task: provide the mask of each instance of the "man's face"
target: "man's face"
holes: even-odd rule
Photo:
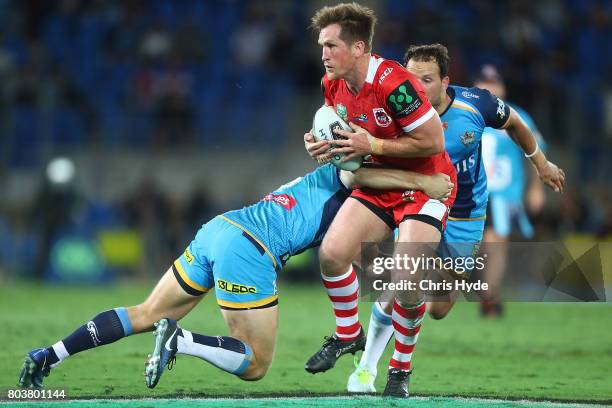
[[[474,85],[476,87],[487,90],[498,97],[504,99],[506,95],[506,91],[505,86],[502,82],[491,80],[481,80],[475,82]]]
[[[322,48],[322,59],[327,75],[330,80],[344,78],[346,74],[354,68],[356,59],[354,53],[353,47],[349,45],[340,38],[341,28],[339,24],[331,24],[320,31],[318,43]]]
[[[435,108],[441,104],[447,89],[449,82],[448,76],[441,78],[438,63],[431,61],[426,62],[422,61],[415,61],[414,59],[410,59],[407,63],[406,68],[414,75],[424,88],[428,99]]]

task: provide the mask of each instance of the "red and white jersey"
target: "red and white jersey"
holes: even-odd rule
[[[367,130],[375,137],[383,139],[393,139],[408,133],[425,122],[437,113],[426,97],[424,90],[415,77],[397,62],[372,54],[370,58],[365,84],[357,95],[352,94],[344,79],[329,80],[326,74],[321,81],[326,104],[334,107],[337,113],[347,122],[353,122]],[[452,164],[447,154],[443,153],[428,157],[418,158],[403,158],[380,156],[372,156],[373,162],[399,168],[408,169],[424,174],[443,173],[452,174]]]

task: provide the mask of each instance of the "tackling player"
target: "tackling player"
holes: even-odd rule
[[[444,148],[444,135],[439,116],[426,98],[424,90],[413,75],[396,62],[385,59],[371,52],[376,18],[373,11],[356,3],[320,8],[312,18],[312,26],[318,33],[318,42],[322,49],[322,60],[325,70],[322,85],[325,104],[334,107],[336,111],[353,129],[355,133],[336,131],[347,139],[330,142],[337,152],[347,153],[345,160],[358,156],[371,155],[374,163],[405,169],[425,174],[445,173],[455,182],[456,173]],[[439,243],[449,209],[454,200],[454,192],[445,203],[431,199],[421,192],[383,191],[360,188],[354,191],[340,209],[321,245],[319,253],[323,282],[333,306],[336,322],[335,332],[325,340],[321,348],[305,363],[305,369],[311,373],[323,372],[333,367],[341,355],[363,349],[366,337],[358,320],[358,280],[351,261],[360,253],[361,242],[379,242],[386,238],[394,228],[399,227],[399,242]],[[410,291],[400,291],[395,294],[392,319],[396,330],[395,351],[389,365],[388,380],[384,395],[407,397],[411,355],[416,342],[425,305],[422,294]],[[418,274],[399,276],[400,270],[394,279],[418,279]],[[414,247],[415,255],[422,253]]]
[[[445,130],[446,147],[456,168],[458,188],[457,196],[449,215],[440,250],[441,256],[470,257],[477,253],[483,234],[487,204],[487,180],[482,159],[481,138],[486,127],[503,128],[524,151],[532,152],[537,145],[533,135],[514,110],[494,95],[483,89],[449,85],[448,69],[449,63],[448,50],[442,44],[410,46],[405,55],[406,68],[418,78],[425,89],[427,97],[440,116]],[[391,323],[391,304],[375,302],[372,311],[365,351],[355,372],[350,376],[347,387],[349,392],[375,392],[374,386],[377,364],[393,331]],[[564,177],[562,171],[543,157],[541,161],[534,161],[542,181],[557,191],[563,188]],[[458,293],[451,293],[448,301],[427,303],[429,314],[436,319],[441,319],[451,310]]]
[[[437,174],[430,177],[397,170],[361,169],[355,173],[341,172],[331,165],[326,165],[283,186],[254,205],[220,215],[203,225],[189,246],[167,271],[145,301],[133,307],[121,307],[102,312],[50,347],[34,349],[27,355],[19,376],[19,386],[40,388],[52,369],[70,356],[86,350],[112,343],[127,336],[152,330],[155,324],[155,349],[145,363],[145,380],[148,387],[155,387],[166,366],[173,363],[176,353],[195,356],[245,380],[257,380],[263,377],[270,366],[275,346],[278,317],[276,274],[290,256],[320,243],[333,217],[350,192],[347,187],[356,183],[376,188],[421,189],[434,198],[444,200],[454,187],[446,175]],[[231,336],[211,336],[195,333],[179,327],[176,322],[193,309],[213,287]]]
[[[483,135],[483,158],[488,180],[489,202],[484,238],[485,242],[495,243],[496,257],[489,260],[485,273],[486,279],[491,288],[488,292],[489,297],[481,302],[481,312],[483,316],[498,316],[502,314],[502,307],[499,291],[506,267],[508,238],[515,226],[522,236],[528,239],[533,237],[534,231],[523,204],[524,197],[531,214],[538,213],[544,204],[544,192],[537,176],[537,172],[533,171],[529,187],[525,196],[525,174],[523,153],[510,139],[505,131],[487,128]],[[498,71],[492,65],[484,65],[481,70],[474,85],[481,88],[486,89],[502,98],[506,97],[506,87]],[[544,142],[532,118],[520,107],[510,104],[518,113],[537,138],[539,147],[544,150]]]

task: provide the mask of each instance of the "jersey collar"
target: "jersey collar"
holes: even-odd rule
[[[450,102],[447,106],[445,110],[439,115],[441,117],[449,110],[453,103],[455,98],[455,89],[450,86],[449,86],[446,91],[447,95],[451,98]]]

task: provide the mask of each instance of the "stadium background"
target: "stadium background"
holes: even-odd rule
[[[316,38],[307,28],[312,11],[325,3],[317,1],[60,1],[0,1],[0,236],[0,282],[3,302],[0,318],[21,333],[36,320],[53,320],[51,309],[64,310],[62,329],[32,337],[48,343],[107,306],[138,301],[185,246],[202,223],[217,213],[253,202],[267,192],[314,167],[302,148],[302,137],[321,101],[319,82],[322,72]],[[610,241],[612,234],[612,84],[612,1],[489,1],[363,1],[375,9],[379,18],[373,51],[389,58],[401,59],[408,44],[440,42],[448,46],[452,57],[450,77],[454,84],[470,85],[482,64],[495,63],[506,81],[510,100],[531,113],[549,145],[549,156],[567,170],[568,190],[562,197],[549,194],[543,211],[533,217],[538,240]],[[612,398],[610,363],[612,336],[609,307],[602,305],[591,324],[598,337],[590,340],[588,351],[609,364],[596,375],[604,381],[597,394],[565,395],[571,399]],[[306,304],[294,303],[298,309],[318,302],[324,315],[328,306],[318,285],[315,254],[307,253],[284,274],[282,279],[315,282],[287,288]],[[4,365],[0,387],[10,386],[22,355],[31,344],[6,347],[14,338],[2,332],[2,353],[14,364]],[[312,340],[296,358],[297,369],[330,327],[331,321],[317,328]],[[556,322],[566,313],[581,321],[585,314],[546,304],[546,315]],[[491,330],[476,321],[476,309],[464,304],[456,314],[486,331]],[[70,298],[85,286],[49,286],[49,282],[93,285],[85,301]],[[342,379],[323,386],[325,392],[342,391]],[[515,343],[520,351],[535,339],[526,334]],[[510,314],[501,329],[521,320]],[[442,322],[438,333],[442,348],[445,338]],[[300,313],[300,325],[309,325],[309,317]],[[460,327],[461,320],[450,320],[447,327]],[[225,393],[242,386],[234,381]],[[86,311],[70,315],[81,304]],[[30,323],[21,327],[15,315]],[[473,395],[495,395],[485,390]],[[300,372],[293,381],[298,388]]]

